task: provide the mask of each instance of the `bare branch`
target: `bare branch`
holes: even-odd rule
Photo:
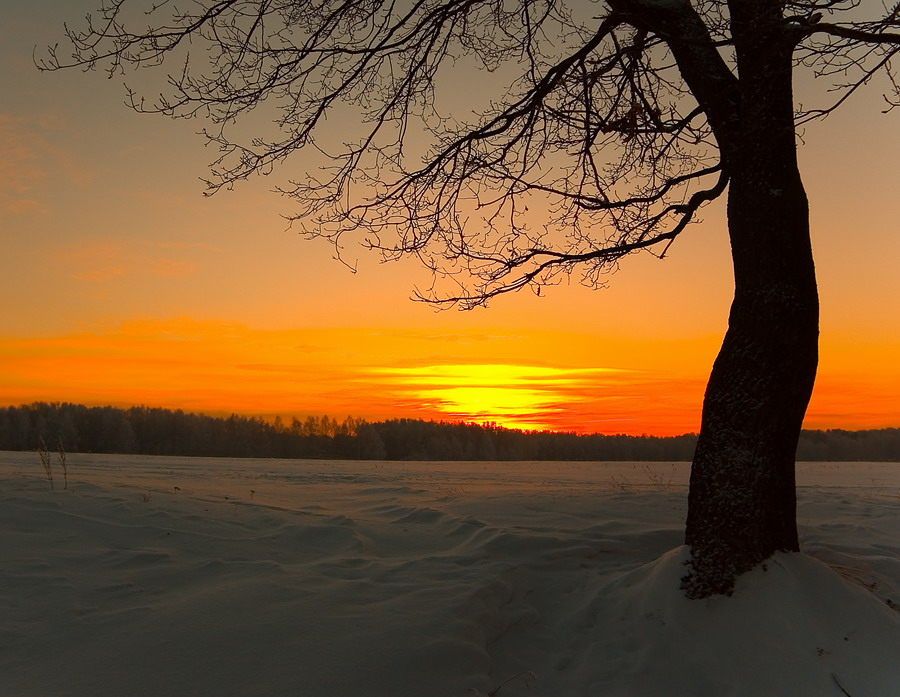
[[[208,195],[258,174],[272,174],[303,151],[305,173],[276,183],[275,189],[298,206],[286,218],[306,236],[330,239],[339,260],[352,240],[376,251],[386,262],[410,254],[435,273],[435,287],[418,295],[439,303],[468,307],[527,285],[539,289],[579,270],[581,283],[596,287],[624,254],[669,246],[702,206],[724,191],[742,109],[729,11],[723,2],[613,0],[589,9],[561,0],[199,0],[185,10],[154,0],[104,0],[97,15],[86,17],[84,29],[65,28],[72,57],[65,59],[56,45],[36,61],[42,69],[101,68],[111,76],[164,63],[175,66],[155,101],[129,89],[127,96],[132,109],[201,120],[201,132],[218,153],[210,168]],[[839,82],[833,106],[801,112],[799,122],[826,115],[879,73],[891,81],[888,110],[900,102],[890,62],[898,49],[897,6],[870,21],[860,21],[855,0],[801,0],[784,3],[780,39],[794,43],[798,63]],[[471,89],[461,96],[451,73],[461,64],[476,65],[494,86],[487,100]],[[248,139],[240,136],[241,123],[257,110],[273,119]],[[335,129],[330,117],[340,111],[348,128]],[[847,9],[853,22],[835,21]]]

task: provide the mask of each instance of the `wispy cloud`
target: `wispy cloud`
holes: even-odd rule
[[[198,268],[198,262],[185,257],[184,253],[193,250],[193,246],[168,243],[136,241],[128,244],[105,240],[95,240],[68,247],[56,253],[57,261],[73,280],[90,283],[103,283],[124,277],[174,277],[192,275]]]
[[[0,147],[4,154],[0,160],[0,208],[8,212],[17,213],[27,212],[38,207],[38,201],[34,194],[46,174],[42,154],[48,147],[46,141],[24,127],[23,121],[6,114],[0,113]]]
[[[62,176],[67,186],[84,187],[90,182],[90,176],[85,167],[79,165],[73,155],[65,149],[54,144],[49,134],[60,129],[62,125],[60,121],[49,116],[31,120],[0,112],[0,151],[4,152],[0,160],[0,211],[16,214],[37,212],[43,209],[49,183],[54,176]]]

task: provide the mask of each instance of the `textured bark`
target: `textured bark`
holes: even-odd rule
[[[728,221],[735,275],[735,294],[725,339],[712,371],[704,401],[701,431],[692,467],[685,542],[691,547],[690,573],[684,578],[684,589],[690,598],[732,592],[735,577],[760,563],[777,551],[799,550],[796,522],[795,455],[801,426],[813,386],[817,364],[818,300],[809,231],[808,205],[797,166],[791,83],[791,46],[778,32],[774,17],[735,11],[751,3],[732,3],[740,81],[739,127],[722,146],[729,167]]]

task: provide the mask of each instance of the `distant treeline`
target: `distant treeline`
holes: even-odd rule
[[[499,426],[400,419],[372,423],[350,417],[340,422],[327,416],[269,422],[257,417],[217,417],[150,407],[91,407],[67,403],[35,403],[16,407],[0,408],[0,450],[35,450],[44,442],[51,451],[61,446],[68,452],[81,452],[226,457],[419,460],[483,460],[686,461],[692,458],[696,434],[669,437],[559,433],[511,430]],[[797,454],[799,461],[900,461],[900,428],[859,431],[831,430],[802,432]]]

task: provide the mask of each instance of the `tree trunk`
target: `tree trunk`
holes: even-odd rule
[[[807,201],[797,166],[792,100],[790,46],[761,27],[761,18],[733,15],[740,86],[740,124],[737,138],[720,144],[729,171],[728,222],[735,276],[735,296],[730,312],[728,329],[705,393],[700,434],[692,466],[685,542],[691,547],[690,571],[682,583],[687,596],[694,598],[732,592],[736,576],[756,566],[777,551],[799,551],[796,522],[795,457],[800,430],[814,382],[818,355],[818,300],[810,239]]]

